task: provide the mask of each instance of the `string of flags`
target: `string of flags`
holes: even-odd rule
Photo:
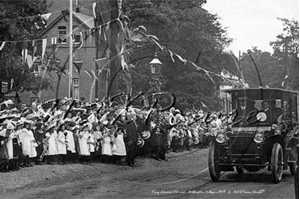
[[[41,58],[43,61],[48,41],[51,41],[51,45],[54,46],[61,42],[62,40],[67,38],[71,36],[74,40],[75,34],[71,33],[63,38],[56,37],[40,39],[29,40],[23,41],[2,41],[0,47],[0,51],[3,50],[4,46],[10,43],[14,46],[18,43],[21,43],[23,47],[22,54],[22,59],[24,63],[28,63],[27,64],[30,69],[37,58],[35,55],[37,51],[37,44],[41,42],[42,47],[42,51]],[[211,74],[219,77],[223,79],[223,80],[227,80],[228,78],[222,75],[205,69],[199,66],[193,62],[187,60],[159,43],[157,37],[151,39],[162,51],[166,50],[169,54],[172,61],[175,62],[175,57],[180,60],[184,64],[190,64],[196,68],[196,70],[200,70],[204,72],[211,81],[215,84],[215,82],[211,76]],[[80,49],[87,40],[87,38],[90,42],[92,37],[97,30],[101,36],[102,29],[105,31],[109,30],[111,22],[117,22],[122,30],[124,28],[120,18],[115,19],[103,24],[78,33],[75,33],[80,35],[80,41],[79,45],[76,49]],[[82,67],[83,61],[73,61],[73,63],[77,69],[78,73],[80,73]],[[95,10],[97,2],[92,3],[92,8],[94,17],[96,17],[96,13]],[[48,14],[38,15],[37,16],[41,16],[46,19],[50,17],[52,13],[46,13]],[[31,54],[28,53],[28,48],[31,47]],[[105,33],[103,36],[106,41],[107,39]],[[36,16],[29,16],[24,18],[31,18]],[[62,14],[66,10],[61,10]],[[100,72],[103,68],[96,72]],[[9,20],[16,20],[14,19],[6,19]],[[91,5],[90,3],[85,5]],[[123,53],[126,51],[122,52]],[[97,64],[96,60],[95,61]]]

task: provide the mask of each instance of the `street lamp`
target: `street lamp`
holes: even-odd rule
[[[162,64],[160,60],[158,58],[157,53],[155,53],[153,60],[149,63],[151,72],[151,77],[152,75],[150,82],[150,92],[160,92],[161,88],[160,88],[162,83],[161,83],[160,79],[161,73],[161,68]]]
[[[155,53],[154,58],[150,63],[151,74],[154,75],[161,75],[161,68],[162,64],[158,58],[157,53]]]

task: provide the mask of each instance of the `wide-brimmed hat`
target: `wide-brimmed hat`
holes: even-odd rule
[[[15,126],[16,127],[17,127],[24,124],[24,121],[22,120],[18,120]]]
[[[137,146],[141,147],[140,148],[144,146],[145,142],[142,138],[138,138],[137,141]]]
[[[56,127],[55,123],[48,125],[47,129],[45,130],[49,131],[55,127]]]
[[[141,135],[142,139],[148,139],[151,135],[150,131],[144,131],[140,133],[142,134]]]

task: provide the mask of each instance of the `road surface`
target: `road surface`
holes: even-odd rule
[[[212,182],[210,178],[207,166],[207,161],[208,149],[192,149],[192,151],[186,151],[182,153],[174,153],[172,152],[167,155],[169,161],[159,161],[149,158],[137,158],[137,167],[119,166],[110,164],[92,163],[85,165],[78,164],[58,165],[48,165],[36,166],[9,173],[0,173],[0,179],[2,182],[2,192],[0,198],[105,198],[192,198],[268,198],[272,199],[281,198],[295,198],[294,189],[294,176],[291,175],[288,170],[284,172],[282,180],[279,184],[273,184],[270,173],[266,170],[262,170],[256,173],[246,173],[240,176],[235,172],[227,172],[222,175],[221,182]],[[15,183],[12,185],[6,184],[11,182]],[[23,181],[27,178],[27,182]]]

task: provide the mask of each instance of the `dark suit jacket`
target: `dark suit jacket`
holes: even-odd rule
[[[126,143],[130,142],[131,141],[132,143],[136,143],[136,142],[138,138],[138,132],[136,126],[133,121],[127,121],[124,125],[124,127],[126,131],[126,140],[125,138]]]

